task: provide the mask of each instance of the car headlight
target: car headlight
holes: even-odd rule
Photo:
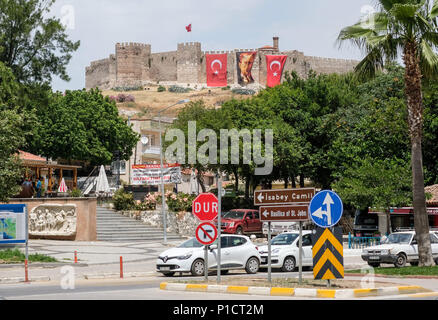
[[[364,249],[363,252],[363,254],[368,254],[368,250]]]
[[[383,255],[387,255],[391,254],[391,250],[389,249],[387,250],[386,248],[385,250],[381,250],[381,254]]]
[[[185,260],[189,259],[192,255],[192,252],[187,253],[186,255],[180,256],[177,257],[178,260]]]
[[[272,249],[272,254],[277,254],[282,250],[278,248],[273,250]]]
[[[234,224],[236,223],[232,222],[230,224],[229,222],[229,227],[234,227]]]

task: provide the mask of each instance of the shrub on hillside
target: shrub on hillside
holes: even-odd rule
[[[250,89],[238,88],[234,88],[236,89],[232,89],[232,93],[242,95],[254,95],[256,92],[254,90]]]
[[[189,88],[185,88],[173,85],[174,86],[169,87],[168,91],[174,93],[187,93],[193,90]]]
[[[166,88],[164,86],[160,85],[157,90],[158,92],[162,92],[166,91]]]

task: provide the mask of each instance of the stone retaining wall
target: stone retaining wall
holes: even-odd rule
[[[180,236],[187,237],[193,237],[196,228],[199,224],[199,220],[190,212],[183,212],[179,213],[171,212],[167,212],[167,231],[179,234]],[[156,210],[152,211],[123,211],[119,213],[137,220],[140,220],[147,225],[155,227],[162,228],[163,226],[163,219],[161,214],[161,210]]]

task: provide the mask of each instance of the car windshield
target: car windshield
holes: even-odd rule
[[[391,234],[385,239],[380,243],[384,244],[407,244],[409,243],[412,236],[412,234],[408,233],[395,233]]]
[[[237,211],[229,211],[224,214],[223,217],[227,219],[243,219],[245,212]]]
[[[271,243],[273,245],[289,245],[293,243],[294,241],[298,236],[298,234],[280,234],[273,239]]]
[[[196,238],[193,238],[185,242],[178,246],[178,248],[198,248],[203,246],[202,244],[198,242]]]

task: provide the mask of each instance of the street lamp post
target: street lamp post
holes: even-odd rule
[[[162,133],[163,133],[161,129],[161,116],[162,112],[163,112],[177,105],[178,105],[190,102],[190,100],[185,99],[187,100],[182,100],[158,112],[159,121],[160,139],[159,138],[160,144],[160,170],[161,186],[162,202],[162,206],[161,211],[163,219],[163,240],[166,245],[167,241],[167,217],[165,207],[166,204],[165,199],[164,178],[163,169],[163,158],[162,137]]]

